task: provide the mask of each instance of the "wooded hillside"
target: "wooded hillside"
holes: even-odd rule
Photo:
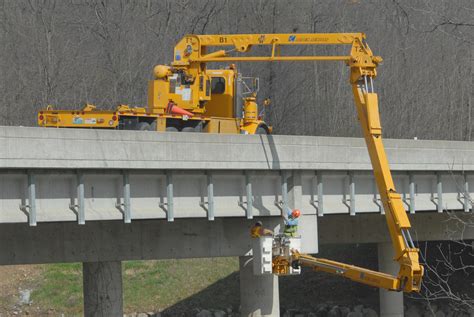
[[[64,108],[77,108],[88,102],[103,108],[111,108],[119,104],[146,105],[146,87],[154,65],[171,62],[173,46],[184,34],[302,32],[366,32],[372,51],[384,58],[375,86],[379,94],[385,136],[395,138],[422,138],[468,140],[474,139],[474,3],[470,0],[447,1],[377,0],[298,1],[242,0],[178,0],[174,1],[116,0],[112,1],[100,0],[0,0],[0,125],[35,125],[37,110],[49,104]],[[268,121],[275,126],[275,133],[344,136],[360,136],[348,79],[348,68],[341,63],[286,62],[277,64],[264,63],[238,65],[245,75],[261,77],[260,98],[270,97],[273,102],[268,111]],[[344,52],[339,47],[312,49],[314,53]]]

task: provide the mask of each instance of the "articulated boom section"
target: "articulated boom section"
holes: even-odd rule
[[[375,178],[384,208],[389,231],[395,252],[395,259],[400,263],[400,270],[397,278],[396,289],[408,292],[420,290],[423,273],[423,267],[419,264],[418,251],[414,244],[409,231],[411,227],[408,217],[402,203],[400,195],[396,192],[382,140],[382,131],[379,114],[378,103],[378,97],[374,90],[373,80],[376,76],[376,66],[382,59],[373,57],[372,53],[365,43],[357,43],[351,50],[352,59],[349,63],[351,70],[351,83],[359,119],[368,150],[374,172]],[[382,282],[386,276],[380,276]],[[372,64],[368,62],[372,56]]]
[[[381,132],[382,133],[379,116],[377,94],[374,93],[372,75],[366,75],[357,81],[352,83],[359,118],[370,156],[378,189],[383,203],[384,208],[389,231],[395,251],[395,259],[400,263],[400,270],[398,276],[397,289],[408,292],[420,290],[423,273],[423,268],[419,263],[418,253],[419,251],[415,246],[411,237],[409,230],[411,226],[405,210],[402,203],[400,195],[396,192],[382,140]]]
[[[357,282],[362,282],[365,284],[376,287],[392,290],[400,290],[400,280],[392,275],[374,271],[355,266],[350,265],[322,258],[317,258],[307,255],[301,254],[297,252],[294,252],[292,259],[300,265],[312,267],[314,271],[319,271],[339,275],[350,279]]]
[[[188,66],[196,63],[215,62],[233,62],[237,61],[242,62],[277,61],[344,61],[349,62],[352,56],[360,55],[359,51],[351,56],[323,56],[281,55],[281,47],[287,46],[310,45],[353,45],[357,42],[358,47],[362,46],[366,35],[362,33],[324,33],[318,34],[310,33],[304,34],[300,33],[298,34],[241,34],[219,35],[187,35],[176,45],[174,53],[174,59],[173,66]],[[231,55],[235,52],[246,53],[250,52],[253,46],[271,46],[271,54],[268,56],[241,56]],[[230,48],[226,50],[223,49],[211,52],[207,52],[210,47],[226,47]]]

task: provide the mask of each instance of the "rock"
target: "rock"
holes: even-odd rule
[[[31,290],[27,289],[23,290],[20,290],[19,293],[20,297],[19,304],[22,305],[27,305],[31,303],[30,297],[31,295]]]
[[[288,314],[286,315],[289,317],[295,317],[298,313],[299,315],[300,311],[296,309],[290,309],[292,308],[288,309],[284,312]]]
[[[317,315],[315,313],[311,312],[309,312],[307,316],[308,317],[317,317]]]
[[[347,317],[347,315],[352,311],[347,307],[340,307],[341,317]]]
[[[285,311],[285,313],[281,316],[284,317],[291,317],[291,313],[289,311]]]
[[[335,307],[332,307],[329,311],[327,315],[329,317],[341,317],[341,313],[340,310],[338,306],[333,306]]]
[[[363,313],[363,305],[358,305],[356,306],[355,306],[353,310],[355,310],[353,311],[361,314]]]
[[[226,315],[227,314],[223,311],[221,310],[218,310],[214,311],[214,317],[225,317]]]
[[[316,316],[319,317],[326,317],[327,315],[328,306],[323,304],[324,305],[320,305],[317,309],[316,312]]]
[[[434,317],[434,314],[427,306],[422,314],[423,317]]]
[[[197,315],[196,313],[196,317],[213,317],[213,315],[210,311],[206,310],[201,310]]]
[[[433,316],[438,317],[446,317],[445,313],[443,311],[439,310],[435,313],[435,315]]]
[[[361,311],[363,312],[363,316],[366,317],[378,317],[378,315],[376,311],[370,308],[365,308]]]
[[[361,314],[363,313],[357,312],[349,312],[347,316],[348,317],[365,317]]]
[[[405,317],[421,317],[421,313],[419,309],[416,305],[410,305],[406,311],[405,313]]]
[[[138,313],[137,317],[148,317],[148,314],[144,313]]]
[[[301,313],[298,313],[293,316],[294,317],[305,317],[305,315]]]
[[[232,314],[233,310],[232,307],[230,307],[226,308],[227,315],[228,314]]]

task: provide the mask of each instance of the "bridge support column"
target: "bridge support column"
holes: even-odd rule
[[[95,316],[123,316],[122,280],[121,261],[116,261],[112,262],[83,262],[83,283],[84,305],[84,316],[88,317]]]
[[[380,311],[380,317],[403,317],[404,315],[403,292],[397,292],[380,289],[379,293]],[[391,274],[397,275],[399,270],[397,262],[393,261],[394,255],[393,247],[391,243],[378,243],[378,263],[379,271]]]
[[[279,305],[279,298],[278,277],[274,275],[260,275],[258,276],[253,274],[253,262],[252,257],[246,256],[239,257],[240,275],[240,290],[241,316],[250,317],[273,316],[280,316]]]

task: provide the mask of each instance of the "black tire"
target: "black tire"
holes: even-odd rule
[[[293,269],[300,269],[300,266],[298,261],[296,260],[294,261],[292,261],[291,266]]]
[[[255,134],[261,135],[265,135],[268,134],[267,129],[263,128],[265,127],[259,126],[256,131]]]
[[[166,132],[179,132],[178,128],[174,126],[170,126],[166,127]]]
[[[180,131],[185,132],[196,132],[195,128],[193,127],[185,127]]]
[[[145,122],[139,122],[136,129],[140,131],[151,131],[152,129],[149,123]]]
[[[202,121],[200,122],[196,125],[195,130],[194,132],[201,133],[203,132],[204,128],[204,123],[206,122]]]

